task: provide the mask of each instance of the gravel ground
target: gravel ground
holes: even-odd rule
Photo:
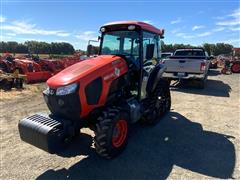
[[[38,87],[34,93],[22,93],[11,98],[5,92],[1,92],[1,99],[0,103],[1,115],[0,133],[1,137],[0,141],[1,145],[1,171],[0,179],[101,179],[148,179],[153,180],[166,179],[240,179],[240,166],[239,162],[240,138],[239,134],[240,108],[240,74],[225,75],[221,75],[216,71],[211,71],[205,90],[194,88],[194,85],[188,84],[176,84],[171,87],[172,99],[172,109],[155,127],[147,127],[137,124],[133,126],[127,148],[120,156],[112,160],[104,160],[96,155],[92,146],[92,137],[93,133],[87,129],[83,129],[81,136],[73,142],[73,144],[60,155],[51,155],[47,153],[21,141],[19,137],[17,125],[20,119],[36,112],[43,111],[48,111],[47,107],[44,102],[40,91],[44,88],[44,84],[33,85]]]

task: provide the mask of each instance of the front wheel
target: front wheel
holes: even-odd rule
[[[104,110],[102,114],[98,119],[98,123],[97,121],[96,127],[94,141],[95,148],[97,153],[101,156],[105,158],[110,159],[118,155],[123,151],[127,144],[129,127],[128,120],[128,114],[123,111],[122,112],[120,108],[115,107],[111,108],[108,108],[105,112]]]

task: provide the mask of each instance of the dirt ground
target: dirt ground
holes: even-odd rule
[[[1,139],[1,166],[0,179],[102,179],[148,179],[152,180],[167,179],[210,179],[214,178],[229,179],[233,178],[240,179],[240,166],[239,162],[240,142],[239,130],[240,118],[240,74],[226,75],[220,75],[218,71],[211,71],[209,77],[205,90],[194,88],[194,85],[187,84],[183,85],[175,85],[171,87],[172,99],[172,110],[155,127],[147,127],[137,124],[133,126],[127,148],[120,156],[112,160],[104,160],[96,155],[92,146],[92,132],[87,129],[83,129],[83,134],[67,149],[59,155],[51,155],[28,144],[21,141],[18,132],[18,121],[28,115],[41,111],[48,111],[41,94],[44,84],[40,84],[28,86],[26,90],[21,92],[1,92],[1,99],[0,103],[1,115],[0,129]]]

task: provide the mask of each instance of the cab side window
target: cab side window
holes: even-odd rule
[[[148,32],[143,32],[143,63],[147,61],[149,61],[149,59],[146,59],[147,46],[151,44],[152,45],[154,46],[153,58],[151,59],[152,63],[152,64],[156,64],[160,57],[159,56],[158,50],[159,46],[158,48],[159,36],[157,34],[153,34]]]

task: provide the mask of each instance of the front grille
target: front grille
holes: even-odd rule
[[[53,119],[51,119],[47,117],[42,116],[38,114],[35,114],[31,116],[26,118],[27,119],[31,121],[42,125],[42,126],[46,126],[51,128],[55,128],[60,126],[61,124],[60,122]]]
[[[56,90],[54,89],[49,89],[49,91],[44,91],[43,94],[45,100],[49,109],[53,115],[68,119],[73,120],[79,120],[81,111],[80,100],[78,92],[78,89],[75,93],[59,96],[56,95]]]

